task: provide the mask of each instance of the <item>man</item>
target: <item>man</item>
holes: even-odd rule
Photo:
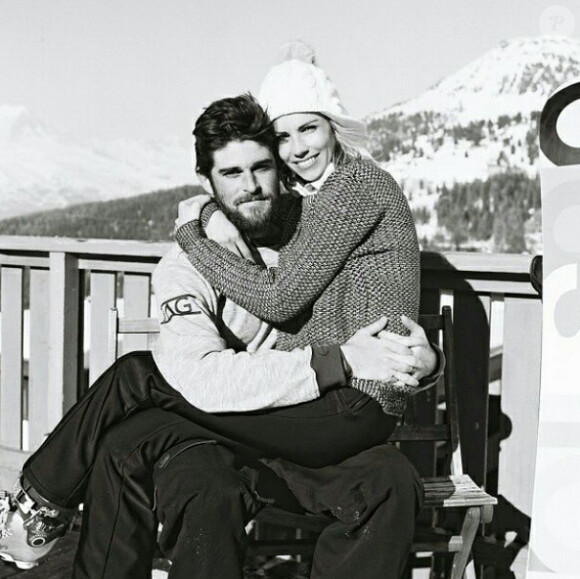
[[[428,373],[435,366],[423,334],[416,332],[407,342],[415,345],[415,356],[406,345],[393,346],[372,336],[385,322],[363,329],[341,347],[274,352],[272,329],[213,291],[176,248],[161,263],[153,279],[162,314],[160,343],[154,355],[163,377],[147,352],[123,357],[99,379],[85,398],[75,405],[43,445],[26,464],[23,471],[23,489],[11,500],[6,524],[21,531],[30,544],[50,545],[61,532],[68,514],[87,492],[83,535],[110,540],[108,550],[84,548],[91,540],[82,541],[75,569],[75,577],[139,577],[133,570],[121,571],[113,563],[139,566],[139,556],[124,556],[138,551],[121,529],[140,527],[134,523],[142,515],[149,543],[153,534],[147,491],[150,477],[147,467],[167,449],[177,446],[181,454],[158,468],[158,494],[168,530],[174,527],[168,514],[168,476],[188,455],[191,464],[218,463],[222,481],[228,473],[248,501],[241,520],[254,513],[261,483],[251,478],[270,479],[278,491],[280,478],[293,477],[298,483],[318,471],[295,466],[320,467],[336,464],[382,442],[391,425],[376,403],[347,387],[344,365],[360,376],[386,381],[395,377],[416,383],[410,372]],[[252,110],[250,126],[245,128],[245,137],[231,138],[211,153],[215,157],[232,142],[244,144],[234,165],[245,174],[268,174],[269,189],[262,188],[263,198],[237,210],[240,217],[256,228],[248,227],[256,243],[271,242],[273,232],[268,211],[251,209],[278,198],[271,136],[261,137],[267,119]],[[7,546],[0,543],[0,556],[13,558],[15,539]],[[404,466],[402,479],[411,485],[416,484],[411,470]],[[267,153],[267,164],[246,154],[256,150]],[[230,549],[239,564],[243,546]],[[179,572],[179,556],[188,554],[178,548],[174,576]],[[221,191],[215,194],[225,208],[229,203]],[[264,247],[259,254],[266,259],[276,257]],[[255,458],[270,458],[268,471]],[[148,410],[127,419],[130,414],[154,406],[165,410]],[[250,106],[246,97],[241,97],[232,104]],[[412,520],[416,505],[412,506],[407,518]],[[229,559],[231,577],[237,572]],[[204,561],[218,563],[218,555]],[[288,504],[297,498],[286,494]],[[337,479],[333,473],[327,473],[328,480]]]
[[[341,445],[339,425],[363,399],[357,391],[342,389],[339,400],[322,397],[331,404],[303,405],[279,414],[279,433],[288,441],[295,460],[317,466],[325,460],[332,465],[313,469],[275,458],[256,463],[226,449],[193,441],[180,444],[165,455],[155,471],[157,513],[164,526],[159,543],[173,562],[171,577],[240,577],[246,542],[244,525],[266,500],[287,508],[334,515],[336,520],[318,540],[312,577],[398,577],[412,537],[414,515],[417,504],[417,481],[404,458],[389,447],[376,447],[366,452],[354,452],[344,460],[327,456]],[[154,280],[163,322],[155,357],[159,367],[171,384],[179,384],[181,391],[186,391],[193,375],[203,376],[204,390],[193,384],[196,405],[215,410],[252,410],[261,408],[287,396],[299,394],[304,382],[298,366],[295,377],[298,381],[289,393],[287,375],[277,374],[276,353],[256,347],[272,329],[230,303],[236,315],[243,314],[245,321],[230,342],[242,335],[241,352],[222,359],[224,335],[209,318],[214,315],[223,296],[211,289],[176,246],[159,264]],[[213,103],[196,124],[196,144],[204,143],[210,152],[204,183],[229,219],[236,224],[251,238],[254,257],[274,266],[277,255],[271,249],[280,243],[280,222],[270,219],[278,193],[272,148],[242,136],[267,133],[267,127],[254,120],[261,114],[253,109],[247,124],[232,128],[232,118],[244,117],[239,109],[252,104],[245,99]],[[301,421],[302,436],[298,437],[287,432],[296,412],[307,408],[313,410],[311,428],[325,430],[325,422],[332,421],[330,445],[310,444],[312,431]],[[279,453],[285,441],[278,439],[270,441],[273,456]],[[124,437],[123,430],[110,433],[107,443]],[[207,133],[220,143],[218,148],[207,142]],[[247,369],[263,355],[260,368]],[[222,129],[224,116],[228,118],[230,130]],[[384,442],[384,430],[376,442]],[[262,376],[257,389],[255,376]]]

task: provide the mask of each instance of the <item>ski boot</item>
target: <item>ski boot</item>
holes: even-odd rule
[[[20,569],[28,569],[38,564],[38,560],[47,554],[53,547],[57,540],[69,530],[76,509],[59,509],[39,497],[36,501],[22,487],[19,481],[12,491],[0,491],[0,559],[13,563]]]

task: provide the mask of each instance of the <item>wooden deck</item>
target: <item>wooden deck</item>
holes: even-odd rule
[[[122,316],[130,318],[148,317],[154,297],[150,281],[152,270],[171,244],[107,240],[86,240],[0,236],[0,488],[10,488],[28,454],[37,447],[66,411],[108,365],[107,330],[109,308],[119,306]],[[529,534],[537,434],[540,375],[542,303],[528,280],[531,257],[523,255],[457,253],[422,253],[422,283],[421,306],[423,313],[436,313],[443,304],[453,307],[457,383],[461,385],[460,409],[464,469],[478,485],[484,485],[493,494],[502,498],[489,533],[516,533],[523,538]],[[62,577],[62,568],[69,570],[71,554],[47,563],[43,573],[55,564],[55,575],[20,573],[21,577]],[[147,336],[124,336],[120,353],[147,347]],[[433,453],[420,451],[411,459],[426,466],[423,476],[430,476]],[[15,575],[14,567],[0,566],[0,578]],[[493,565],[498,559],[495,553],[486,556],[486,564]],[[433,407],[427,406],[418,410],[432,413]]]

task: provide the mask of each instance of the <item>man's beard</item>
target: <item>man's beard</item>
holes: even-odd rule
[[[273,218],[275,214],[275,208],[278,204],[276,199],[270,198],[267,204],[267,210],[256,212],[248,216],[242,214],[238,208],[243,204],[239,204],[234,208],[226,206],[216,194],[215,198],[216,204],[229,220],[233,224],[242,232],[250,236],[264,233],[272,223]],[[252,200],[260,201],[265,198],[259,198],[252,197]]]

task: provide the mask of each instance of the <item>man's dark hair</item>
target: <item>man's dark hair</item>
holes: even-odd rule
[[[199,173],[209,178],[213,163],[213,153],[233,141],[254,141],[269,148],[277,158],[276,136],[271,122],[267,114],[249,92],[236,97],[226,98],[215,101],[206,108],[197,120],[193,133],[195,137],[196,169]]]

